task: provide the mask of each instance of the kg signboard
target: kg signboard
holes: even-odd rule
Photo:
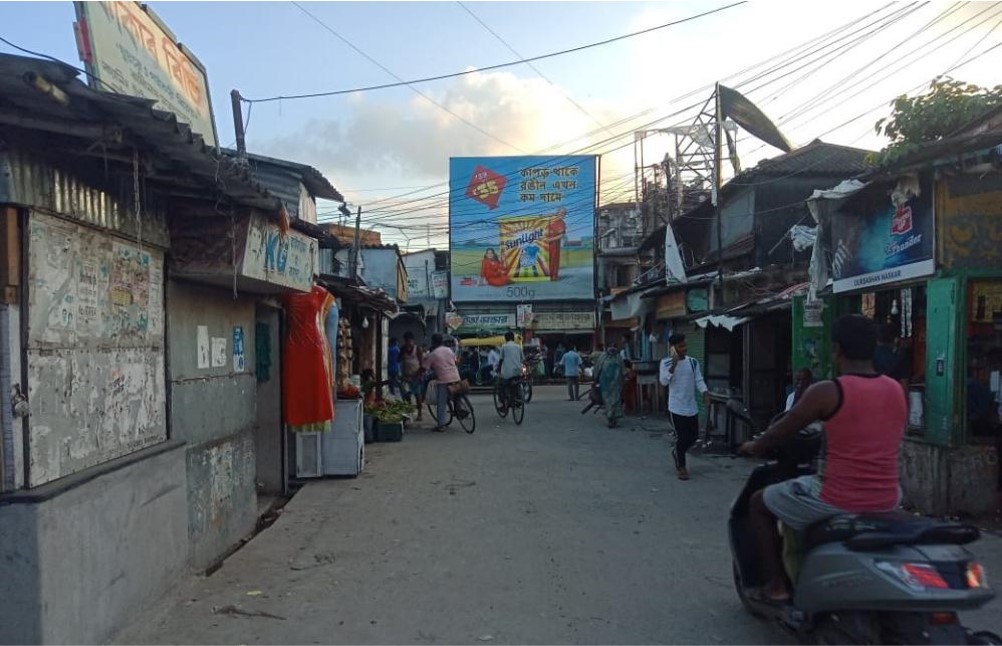
[[[175,37],[166,26],[147,6],[131,1],[105,1],[101,2],[75,2],[77,21],[75,26],[80,56],[95,81],[94,90],[108,91],[155,100],[157,109],[174,113],[180,121],[186,123],[211,146],[216,146],[216,133],[205,69],[195,57],[177,42]]]
[[[932,274],[935,270],[934,249],[934,221],[932,187],[930,181],[907,175],[900,180],[888,199],[883,197],[878,201],[859,200],[833,216],[831,226],[834,247],[832,265],[833,289],[835,293],[864,289]]]
[[[596,202],[596,156],[526,156],[516,157],[450,158],[450,238],[452,299],[457,302],[522,302],[540,300],[581,300],[594,298],[594,217]]]

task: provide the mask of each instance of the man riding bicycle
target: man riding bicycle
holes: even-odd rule
[[[501,347],[499,371],[502,387],[501,391],[505,407],[514,398],[510,396],[512,390],[512,386],[522,375],[523,355],[521,347],[514,342],[514,333],[510,331],[504,334],[505,342]]]
[[[445,429],[441,422],[445,419],[449,398],[449,384],[459,382],[460,378],[456,363],[456,356],[450,348],[444,344],[442,334],[432,334],[431,342],[432,350],[422,360],[422,364],[425,369],[433,372],[436,383],[437,424],[433,431],[444,433]]]

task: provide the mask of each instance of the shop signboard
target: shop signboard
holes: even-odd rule
[[[657,297],[655,310],[657,320],[663,320],[681,317],[687,315],[686,304],[686,294],[682,290],[662,295]]]
[[[574,331],[589,331],[595,329],[595,313],[591,311],[579,311],[577,312],[538,312],[534,314],[534,322],[533,329],[538,332],[553,331],[559,332]]]
[[[823,327],[824,302],[821,300],[805,300],[804,305],[803,326],[806,328],[814,328]]]
[[[218,144],[205,68],[176,38],[159,18],[146,5],[130,1],[75,2],[77,21],[75,26],[80,56],[86,65],[95,89],[142,97],[156,101],[155,108],[174,113],[179,121],[186,123],[212,147]]]
[[[525,156],[519,157],[450,158],[450,237],[452,298],[457,302],[504,302],[513,303],[540,300],[594,300],[594,216],[596,204],[596,156]]]
[[[448,271],[436,271],[431,274],[432,282],[432,292],[433,298],[440,300],[448,298]]]
[[[688,312],[693,313],[702,312],[709,309],[709,301],[708,290],[705,288],[697,288],[689,290],[686,294],[686,305]]]
[[[534,318],[532,304],[518,304],[516,310],[518,325],[524,328],[532,325]]]
[[[837,293],[871,288],[882,284],[893,283],[929,275],[935,273],[933,196],[931,183],[926,179],[919,180],[916,176],[906,176],[901,179],[888,200],[874,207],[854,207],[833,215],[831,226],[834,245],[834,255],[832,263],[833,290]]]
[[[460,334],[467,333],[489,332],[513,330],[516,326],[516,315],[514,312],[508,313],[464,313],[461,314],[462,318],[462,322],[456,331]]]

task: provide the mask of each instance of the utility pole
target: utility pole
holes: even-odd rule
[[[722,211],[720,203],[720,195],[722,167],[722,136],[723,132],[722,123],[722,109],[719,83],[716,83],[714,96],[715,106],[714,133],[714,165],[712,195],[712,200],[716,222],[716,234],[718,250],[718,275],[717,280],[719,292],[719,302],[714,305],[723,304],[724,298],[723,269],[722,224]]]
[[[360,231],[361,209],[360,205],[357,209],[356,222],[353,243],[349,257],[349,279],[354,280],[358,277],[358,259],[360,251]]]
[[[239,90],[233,89],[231,92],[231,101],[238,158],[243,162],[246,158],[246,148],[244,126],[242,115],[241,96]]]

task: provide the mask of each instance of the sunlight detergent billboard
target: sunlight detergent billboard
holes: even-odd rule
[[[581,300],[594,298],[594,217],[596,205],[596,156],[520,156],[507,157],[450,158],[450,238],[452,299],[457,302],[486,301],[511,303],[544,300]]]

